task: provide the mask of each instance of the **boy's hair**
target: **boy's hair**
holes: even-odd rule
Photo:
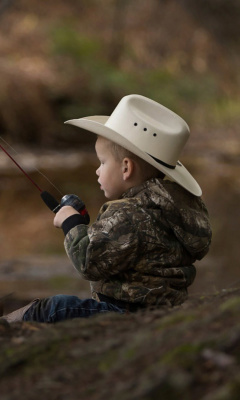
[[[117,161],[121,161],[126,157],[127,157],[133,160],[139,166],[142,176],[145,180],[152,178],[159,178],[163,179],[166,175],[160,171],[156,168],[150,164],[133,153],[127,150],[121,146],[111,141],[109,141],[110,150]]]

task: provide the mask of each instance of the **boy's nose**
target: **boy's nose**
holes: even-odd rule
[[[96,171],[97,176],[99,176],[99,170],[100,166]]]

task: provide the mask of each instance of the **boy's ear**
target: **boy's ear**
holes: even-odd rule
[[[125,181],[132,177],[134,169],[134,164],[132,160],[130,158],[126,157],[125,157],[122,162],[122,170],[123,180]]]

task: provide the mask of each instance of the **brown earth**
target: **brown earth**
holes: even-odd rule
[[[197,297],[193,296],[182,306],[171,309],[154,309],[133,314],[119,315],[111,314],[83,319],[67,321],[53,325],[30,323],[17,323],[10,325],[0,321],[0,382],[1,400],[36,400],[44,398],[54,400],[67,399],[98,400],[107,398],[116,400],[141,399],[147,400],[164,399],[238,400],[240,395],[240,327],[239,322],[240,300],[240,288],[228,291],[222,291],[213,295]]]

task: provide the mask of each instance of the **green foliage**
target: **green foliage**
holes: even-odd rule
[[[163,364],[172,365],[172,366],[176,365],[187,368],[191,366],[196,358],[197,357],[204,346],[202,343],[185,343],[165,353],[163,357],[161,359],[161,363]]]
[[[200,80],[198,74],[175,74],[171,73],[166,70],[158,69],[146,72],[145,77],[146,95],[153,98],[164,105],[186,117],[188,121],[191,120],[191,113],[193,106],[196,107],[201,104],[201,107],[214,103],[218,96],[218,90],[217,83],[213,77],[209,75],[203,75]]]
[[[213,108],[213,112],[214,120],[219,124],[228,124],[228,125],[239,121],[240,117],[240,102],[238,98],[221,97],[219,100],[214,103]]]
[[[102,373],[106,373],[110,371],[114,366],[119,355],[117,351],[118,350],[114,350],[110,349],[110,351],[106,352],[104,358],[100,360],[98,367],[99,371]]]
[[[75,73],[79,76],[79,89],[76,89],[70,103],[63,103],[61,114],[63,118],[82,115],[104,114],[108,115],[110,103],[114,105],[123,96],[130,93],[139,93],[158,101],[186,118],[188,122],[207,126],[228,123],[230,119],[237,121],[240,109],[240,102],[228,97],[224,92],[217,77],[212,75],[209,71],[201,74],[193,71],[189,72],[179,70],[173,71],[166,66],[160,64],[157,68],[141,67],[133,70],[134,67],[125,68],[112,60],[109,54],[110,48],[104,41],[95,36],[87,36],[80,34],[68,24],[53,27],[51,34],[53,56],[59,56],[69,60],[74,66]],[[134,65],[134,50],[129,47],[122,49],[122,58],[130,60],[130,65]],[[86,88],[86,92],[82,92],[82,80]],[[87,97],[87,101],[82,101]]]
[[[52,48],[53,54],[58,55],[63,55],[72,58],[77,62],[83,63],[83,65],[88,64],[95,56],[99,55],[100,51],[100,42],[96,39],[92,39],[87,36],[81,36],[69,25],[65,25],[63,26],[57,26],[53,28],[51,33],[52,41]]]
[[[234,313],[240,309],[240,298],[238,297],[232,297],[221,304],[220,309],[223,312],[229,312]]]
[[[132,92],[137,92],[137,80],[134,75],[119,68],[110,61],[108,55],[108,48],[104,45],[103,41],[95,37],[85,36],[79,34],[68,25],[64,25],[53,28],[51,33],[52,45],[52,56],[62,57],[65,63],[67,58],[74,66],[74,72],[76,75],[76,80],[79,81],[79,90],[76,90],[71,98],[71,102],[63,104],[61,115],[66,119],[71,115],[83,115],[104,114],[109,112],[107,105],[108,102]],[[87,101],[84,101],[87,95]]]

